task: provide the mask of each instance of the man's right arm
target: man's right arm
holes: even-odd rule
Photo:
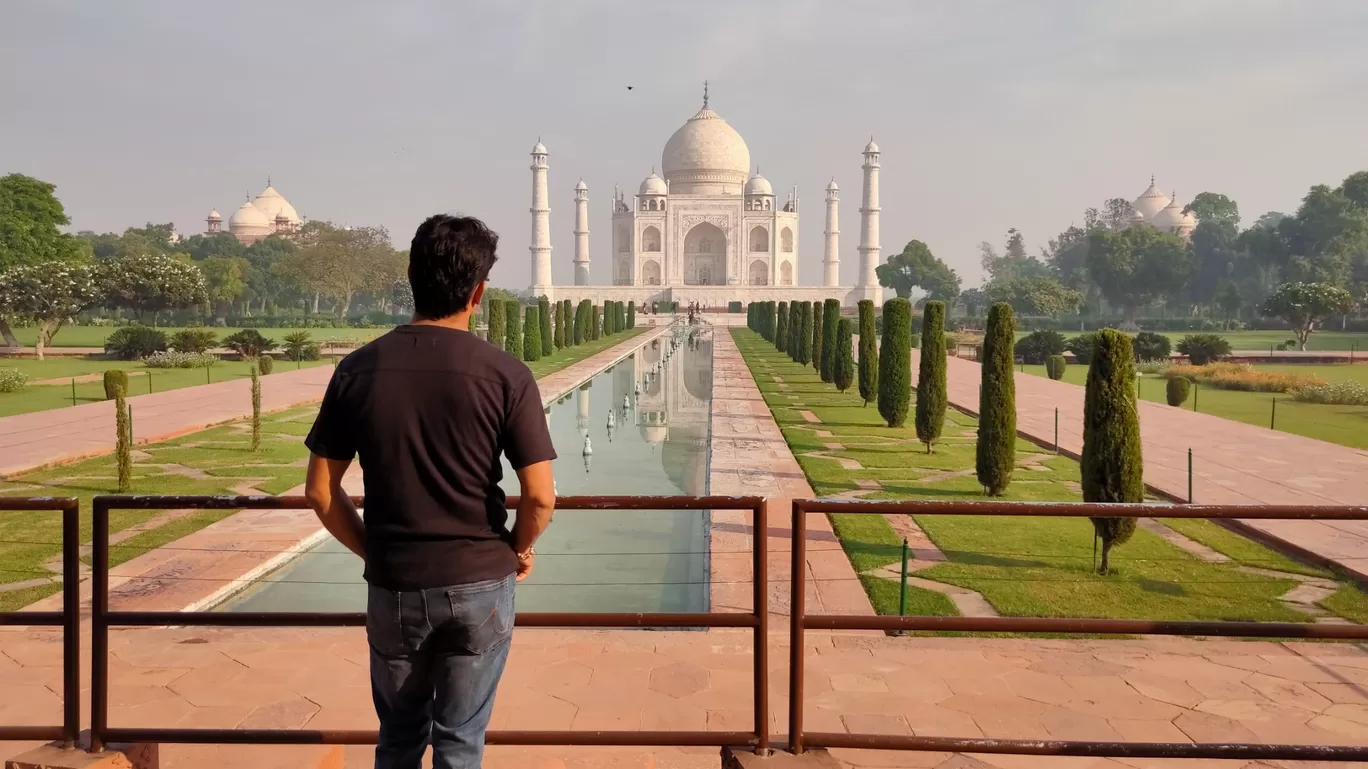
[[[510,463],[516,470],[521,489],[513,532],[513,547],[518,559],[518,580],[525,579],[532,570],[534,558],[533,545],[550,522],[555,504],[555,492],[552,467],[556,454],[544,414],[537,384],[529,371],[524,370],[524,376],[511,393],[504,445]]]
[[[555,491],[550,460],[535,463],[517,470],[521,490],[513,532],[513,546],[518,559],[518,579],[522,581],[530,572],[534,562],[533,545],[550,523],[555,505]]]

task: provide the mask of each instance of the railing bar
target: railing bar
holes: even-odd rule
[[[112,627],[356,627],[365,625],[366,615],[362,612],[224,612],[114,611],[105,613],[105,623]],[[759,621],[754,614],[732,613],[569,613],[530,612],[516,614],[514,626],[533,628],[563,628],[586,627],[606,628],[681,627],[754,628]]]
[[[12,611],[0,613],[0,626],[28,626],[61,627],[66,625],[65,611],[49,611],[33,612]]]
[[[807,747],[1004,754],[1139,758],[1259,760],[1314,760],[1359,761],[1368,759],[1368,746],[1227,743],[1170,743],[1024,740],[831,733],[811,732],[805,735]]]
[[[15,741],[15,742],[65,740],[65,726],[0,726],[0,742]]]
[[[377,743],[378,732],[374,730],[195,729],[109,728],[103,731],[106,742],[187,744],[354,745],[372,745]],[[486,743],[493,745],[597,746],[711,746],[756,746],[756,734],[749,732],[671,731],[496,731],[487,732]]]
[[[556,509],[565,511],[584,510],[703,510],[709,509],[752,510],[764,498],[753,496],[709,496],[699,497],[677,496],[568,496],[556,498]],[[297,510],[310,509],[305,496],[275,496],[261,495],[239,496],[206,496],[194,495],[176,496],[154,495],[101,495],[111,509],[170,509],[185,508],[208,509],[278,509]],[[515,495],[506,497],[506,506],[513,509],[518,505],[519,497]],[[364,505],[364,497],[354,495],[351,500],[359,507]]]
[[[1163,505],[1148,503],[1016,502],[975,501],[969,502],[913,501],[872,501],[823,498],[803,500],[802,509],[807,513],[848,514],[897,514],[920,515],[1077,517],[1132,517],[1285,520],[1368,520],[1368,506],[1262,505],[1239,506],[1227,505]]]
[[[1117,619],[1085,619],[1006,617],[939,617],[915,616],[806,615],[801,622],[806,630],[851,630],[1036,633],[1120,635],[1153,635],[1330,639],[1337,640],[1368,640],[1368,626],[1306,623],[1174,621],[1160,621]]]

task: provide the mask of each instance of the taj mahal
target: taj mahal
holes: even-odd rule
[[[661,300],[718,307],[735,302],[837,299],[847,306],[868,298],[880,303],[882,292],[874,272],[879,260],[879,148],[872,138],[863,150],[863,185],[858,273],[852,284],[840,281],[839,189],[834,177],[826,189],[823,265],[821,285],[803,285],[800,279],[798,227],[801,210],[796,187],[780,203],[769,181],[751,168],[749,148],[739,133],[710,108],[706,83],[702,107],[666,141],[660,164],[641,183],[635,196],[616,188],[611,201],[610,249],[606,265],[591,268],[588,187],[582,179],[574,187],[574,286],[556,286],[552,280],[550,235],[549,152],[539,139],[532,150],[531,294],[556,300],[635,301],[639,306]]]

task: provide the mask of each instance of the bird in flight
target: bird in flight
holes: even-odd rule
[[[633,86],[629,85],[626,86],[626,87],[629,91],[633,89]]]

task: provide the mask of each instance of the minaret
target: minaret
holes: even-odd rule
[[[864,149],[862,205],[860,209],[861,217],[861,230],[859,250],[861,259],[858,286],[877,288],[879,284],[876,275],[880,249],[879,238],[879,197],[878,193],[879,149],[872,137]]]
[[[534,295],[548,294],[552,284],[550,253],[551,249],[549,231],[549,201],[547,173],[549,168],[547,160],[548,152],[539,139],[532,151],[532,162],[531,169],[533,173],[532,204],[530,211],[532,215],[531,238],[531,261],[532,291]]]
[[[585,286],[590,285],[589,274],[589,265],[590,261],[589,246],[587,185],[581,179],[575,187],[574,197],[575,205],[575,225],[574,234],[575,240],[574,261],[574,286]]]
[[[839,285],[839,231],[838,222],[839,188],[833,177],[826,189],[826,211],[825,246],[823,262],[824,270],[823,286],[834,287]]]

